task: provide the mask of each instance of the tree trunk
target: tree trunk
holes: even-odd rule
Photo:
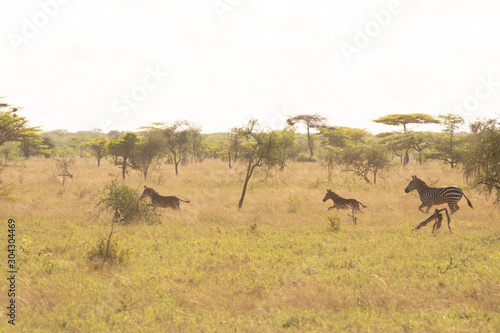
[[[311,161],[313,157],[313,146],[312,141],[310,135],[310,130],[308,125],[307,127],[307,132],[308,144],[310,152],[310,157]]]
[[[250,179],[254,170],[257,165],[252,165],[252,161],[250,161],[248,166],[247,173],[244,184],[240,200],[239,199],[238,210],[241,210],[246,192],[247,186]]]
[[[403,166],[406,166],[409,162],[409,154],[408,150],[407,150],[404,155],[403,162]]]
[[[122,166],[122,179],[125,180],[126,168],[127,164],[127,160],[128,159],[124,158]]]

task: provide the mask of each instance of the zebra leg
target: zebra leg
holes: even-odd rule
[[[451,211],[451,214],[453,214],[460,209],[460,208],[457,203],[453,203],[449,202],[448,205]]]
[[[438,210],[437,209],[433,216],[435,219],[435,223],[434,223],[432,232],[434,233],[436,231],[441,227],[442,220],[443,218],[441,212],[440,214]]]
[[[444,210],[445,212],[447,217],[448,225],[448,226],[450,233],[453,233],[451,227],[450,223],[451,221],[450,217],[447,210],[445,208]]]
[[[427,206],[424,204],[423,204],[418,207],[418,208],[421,212],[425,213],[427,213],[423,211],[422,208]],[[427,212],[428,212],[429,208],[428,208]]]
[[[425,226],[431,221],[435,219],[435,215],[434,214],[419,224],[415,229],[415,230],[420,229],[420,228]]]

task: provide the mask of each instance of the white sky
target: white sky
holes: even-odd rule
[[[459,113],[469,119],[480,117],[498,117],[500,108],[500,1],[496,0],[302,0],[38,0],[0,1],[0,96],[6,96],[5,101],[24,108],[20,114],[27,117],[31,125],[42,126],[43,130],[66,129],[71,131],[101,129],[135,130],[152,122],[169,122],[184,119],[200,124],[206,133],[224,131],[256,118],[269,127],[283,128],[285,115],[318,113],[327,117],[331,125],[365,128],[374,133],[396,129],[371,122],[378,117],[393,113],[426,113],[434,115],[454,112],[454,105],[460,105]],[[387,13],[391,5],[396,8],[393,14],[382,16],[388,23],[382,28],[372,13]],[[370,28],[367,45],[354,43],[360,32]],[[348,44],[359,49],[348,61],[341,48]],[[158,84],[148,73],[157,70],[168,75],[161,74]],[[134,95],[127,106],[124,95]]]

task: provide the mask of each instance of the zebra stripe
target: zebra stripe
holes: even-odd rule
[[[151,198],[152,202],[153,205],[161,207],[166,208],[180,209],[180,201],[187,203],[191,202],[189,201],[182,200],[174,196],[163,196],[157,193],[154,189],[144,186],[144,190],[140,198],[149,197]]]
[[[422,204],[417,208],[423,212],[422,208],[427,207],[426,213],[428,213],[430,209],[433,205],[448,204],[452,214],[460,209],[458,202],[464,195],[470,208],[473,208],[472,204],[460,188],[453,186],[435,188],[427,186],[425,182],[413,175],[412,179],[404,191],[407,193],[416,189],[419,194]]]

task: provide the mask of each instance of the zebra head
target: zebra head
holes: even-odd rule
[[[148,187],[144,185],[144,190],[141,196],[140,195],[140,199],[143,199],[145,197],[151,197],[151,195],[155,192],[154,189]]]
[[[416,175],[411,177],[413,178],[412,179],[408,185],[405,189],[405,192],[408,193],[418,188],[421,183],[424,183],[419,179],[418,179]]]
[[[332,189],[327,189],[327,192],[323,200],[323,202],[325,202],[329,199],[330,199],[334,200],[333,199],[335,195],[335,193],[330,190]]]
[[[331,190],[326,190],[326,194],[324,198],[323,197],[323,202],[324,202],[329,199],[333,199],[331,200],[335,201],[335,199],[339,197],[337,193],[336,193]]]

